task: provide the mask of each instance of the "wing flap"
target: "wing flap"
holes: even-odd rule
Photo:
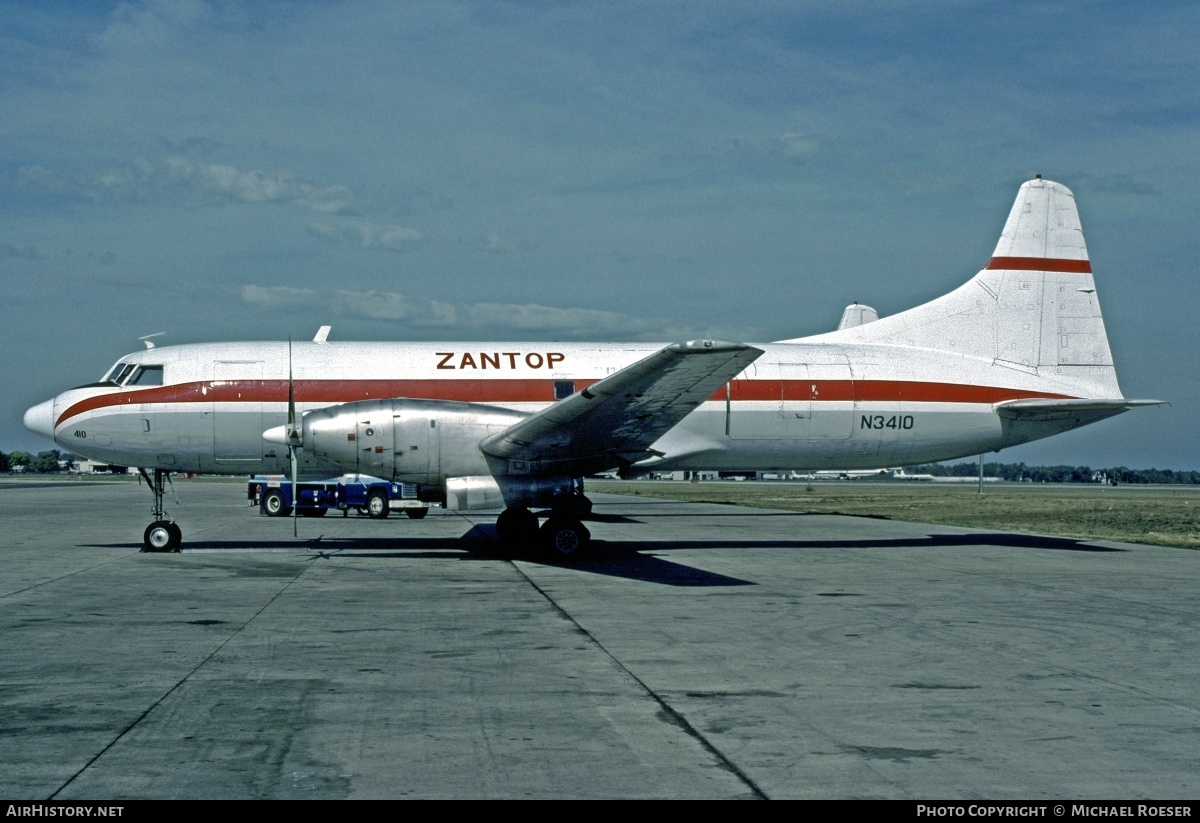
[[[647,457],[652,444],[764,352],[746,344],[707,340],[674,343],[490,437],[479,444],[484,453],[495,460],[508,462],[502,471],[509,474],[589,473],[625,465]]]

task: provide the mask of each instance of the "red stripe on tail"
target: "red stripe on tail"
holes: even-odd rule
[[[1012,270],[1081,273],[1091,273],[1090,260],[1078,260],[1055,258],[1029,257],[992,257],[984,269],[991,270]]]

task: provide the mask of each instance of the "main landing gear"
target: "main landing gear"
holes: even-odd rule
[[[572,562],[585,557],[590,546],[591,533],[580,520],[591,512],[592,502],[581,495],[576,495],[562,505],[553,507],[551,514],[539,528],[537,516],[527,508],[517,507],[505,509],[498,518],[496,524],[497,535],[501,543],[512,549],[536,548],[542,556],[553,561]]]
[[[153,522],[145,529],[143,541],[143,552],[178,552],[182,536],[181,529],[174,521],[167,519],[163,504],[166,483],[170,474],[164,469],[153,469],[153,480],[145,469],[139,468],[139,472],[146,480],[154,497]]]

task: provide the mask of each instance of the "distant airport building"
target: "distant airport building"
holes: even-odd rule
[[[79,458],[69,470],[79,474],[132,474],[136,473],[135,469],[128,467],[105,463],[83,458]]]

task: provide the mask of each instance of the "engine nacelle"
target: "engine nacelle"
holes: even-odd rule
[[[485,405],[450,401],[407,399],[389,399],[354,402],[304,413],[302,420],[303,449],[309,454],[337,464],[347,471],[362,473],[400,482],[442,486],[446,477],[477,477],[490,475],[489,467],[478,445],[484,438],[502,431],[527,415],[521,412]]]
[[[516,507],[552,506],[559,501],[569,499],[574,491],[574,480],[568,477],[537,477],[502,475],[498,477],[487,476],[455,477],[446,479],[445,494],[445,506],[451,510],[471,510]]]

